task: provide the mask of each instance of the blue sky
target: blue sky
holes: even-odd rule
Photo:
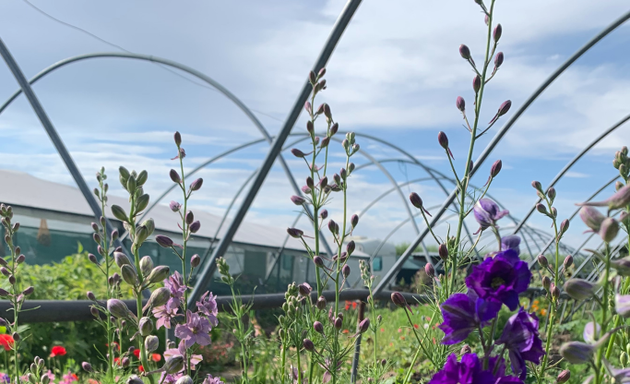
[[[471,70],[458,54],[459,44],[466,43],[480,62],[485,34],[483,16],[472,0],[430,2],[400,1],[363,1],[328,65],[328,89],[320,100],[329,102],[341,129],[377,136],[397,145],[428,165],[448,174],[448,164],[437,142],[437,131],[447,132],[460,173],[469,141],[454,103],[459,94],[472,106]],[[99,3],[74,0],[30,0],[32,4],[59,19],[90,32],[129,51],[158,56],[183,63],[213,77],[248,105],[272,134],[280,128],[345,1],[258,1],[220,2],[112,1]],[[156,196],[169,185],[168,173],[173,155],[172,131],[181,131],[191,167],[229,148],[262,137],[247,118],[219,93],[176,75],[155,64],[117,59],[98,59],[70,65],[41,80],[34,88],[85,177],[94,185],[93,174],[102,164],[113,173],[119,165],[150,171],[148,190]],[[629,112],[630,76],[627,48],[630,38],[629,26],[622,26],[574,65],[519,119],[473,182],[484,184],[491,161],[501,158],[505,167],[490,191],[517,217],[522,217],[536,199],[530,183],[535,178],[545,185],[580,149]],[[499,47],[507,60],[487,89],[481,121],[489,121],[502,101],[512,99],[514,112],[540,83],[585,42],[629,9],[625,0],[536,0],[525,2],[497,0],[496,19],[505,29]],[[0,34],[28,78],[57,61],[81,53],[119,51],[92,37],[47,18],[21,0],[0,3]],[[0,115],[0,167],[28,172],[39,177],[71,184],[71,178],[23,96]],[[616,174],[610,163],[615,150],[630,142],[625,125],[601,143],[557,186],[560,217],[571,215],[575,203],[585,198]],[[236,191],[265,155],[268,146],[259,144],[225,159],[200,173],[207,181],[194,204],[221,215]],[[283,228],[293,222],[295,211],[289,200],[291,190],[281,169],[275,166],[246,219]],[[363,217],[357,234],[381,238],[406,217],[400,198],[392,193]],[[392,187],[386,178],[372,166],[367,168],[352,180],[350,210],[357,213],[375,197]],[[441,203],[443,196],[433,182],[421,182],[403,188],[405,194],[417,190],[429,206]],[[392,162],[385,166],[399,183],[427,176],[415,166]],[[0,67],[0,101],[6,99],[18,86],[4,65]],[[378,159],[401,157],[371,140],[358,139],[363,148]],[[409,224],[392,236],[392,242],[410,240],[416,233]],[[502,120],[476,145],[475,158],[506,120]],[[286,156],[299,181],[307,174],[302,162]],[[576,222],[567,239],[577,245],[584,228]],[[547,220],[537,217],[530,223],[540,229],[548,229]],[[339,198],[330,205],[332,217],[339,218]],[[293,132],[303,133],[305,120],[302,115]],[[342,159],[337,151],[331,160],[337,169]],[[122,191],[112,183],[112,194]],[[367,161],[357,157],[357,165]]]

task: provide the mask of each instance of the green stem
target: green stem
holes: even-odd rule
[[[476,96],[475,105],[475,118],[473,124],[469,149],[466,162],[464,175],[461,183],[459,207],[459,216],[455,243],[457,248],[460,243],[463,224],[466,212],[465,208],[466,196],[466,191],[468,187],[471,172],[470,165],[474,151],[475,139],[480,117],[480,113],[485,86],[487,70],[489,62],[490,47],[492,36],[492,27],[493,11],[495,0],[492,0],[488,17],[488,21],[487,42],[483,70],[481,74],[481,85],[479,91]],[[454,292],[457,267],[457,254],[458,248],[452,255],[453,260],[452,262],[451,281],[448,288],[447,296]]]
[[[421,349],[419,348],[416,352],[413,358],[410,366],[406,374],[404,379],[403,384],[405,384],[409,383],[415,364],[419,356]]]
[[[286,362],[286,341],[282,341],[282,345],[281,362],[281,372],[282,384],[286,383],[285,382],[286,376],[285,368]]]

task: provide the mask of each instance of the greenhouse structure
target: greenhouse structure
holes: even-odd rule
[[[0,170],[0,177],[4,182],[0,187],[0,202],[12,206],[17,220],[22,224],[16,240],[29,264],[43,264],[57,262],[69,255],[76,254],[79,248],[97,255],[96,245],[92,239],[94,215],[80,191],[75,187],[40,179],[26,173],[4,170]],[[243,222],[225,256],[234,275],[239,276],[240,287],[243,293],[252,293],[255,287],[257,293],[283,292],[289,283],[306,281],[315,284],[314,267],[308,258],[302,243],[298,240],[287,236],[285,229]],[[378,255],[372,259],[372,270],[376,276],[386,271],[395,263],[395,246],[387,243],[379,248],[380,240],[370,239],[354,236],[357,247],[349,263],[354,270],[359,270],[358,261],[362,259],[369,260],[372,253],[379,246]],[[228,218],[220,229],[222,217],[201,211],[195,211],[195,215],[202,223],[201,229],[188,243],[190,254],[199,254],[204,259],[230,223]],[[166,205],[156,205],[147,216],[154,219],[156,228],[155,233],[167,235],[177,242],[181,232],[178,227],[177,215]],[[153,241],[149,241],[141,248],[141,254],[151,256],[156,264],[169,266],[172,271],[181,269],[181,261],[168,249],[163,248]],[[129,202],[121,197],[109,196],[109,203],[127,207]],[[125,232],[123,226],[109,211],[108,216],[121,234]],[[218,293],[222,292],[222,284],[212,284],[209,288]],[[129,239],[124,239],[123,246],[130,247]],[[4,256],[7,252],[5,244],[0,250]],[[348,284],[356,286],[358,282],[349,281]]]

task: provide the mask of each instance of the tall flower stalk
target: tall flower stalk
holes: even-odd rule
[[[303,383],[301,350],[307,351],[308,363],[308,379],[311,383],[316,365],[323,367],[325,371],[324,381],[336,384],[340,379],[340,366],[352,348],[352,344],[342,343],[340,334],[344,316],[339,312],[339,295],[350,273],[350,268],[346,262],[356,247],[353,241],[346,242],[347,237],[357,225],[359,220],[356,214],[348,219],[347,205],[348,193],[347,182],[355,167],[350,158],[359,151],[360,147],[356,142],[354,133],[347,133],[342,143],[345,154],[345,166],[329,180],[327,175],[329,145],[340,126],[333,120],[330,105],[323,103],[317,109],[313,107],[316,95],[326,88],[325,68],[317,74],[311,72],[308,77],[313,90],[310,100],[306,102],[305,109],[309,116],[306,129],[311,139],[311,152],[306,153],[296,148],[292,149],[293,155],[304,160],[309,169],[309,175],[302,189],[304,196],[291,196],[293,204],[302,207],[312,222],[314,242],[313,248],[306,241],[304,231],[293,227],[287,230],[290,236],[301,240],[315,266],[317,285],[316,292],[317,302],[313,303],[310,296],[311,288],[307,283],[299,284],[299,290],[289,287],[286,298],[287,302],[283,308],[285,313],[280,319],[280,335],[282,346],[282,379],[286,380],[285,362],[288,346],[297,348],[294,381],[299,384]],[[333,192],[343,192],[342,222],[328,221],[327,226],[337,250],[328,263],[320,252],[320,230],[328,216],[328,211],[323,208]],[[321,291],[330,284],[334,285],[335,299],[330,308],[327,320],[324,310],[328,305]],[[315,135],[315,122],[323,116],[326,120],[326,131],[322,138]],[[367,318],[359,327],[360,333],[365,331],[370,324]],[[306,338],[302,337],[305,321],[309,330]]]
[[[107,195],[109,187],[107,182],[107,176],[103,167],[95,176],[100,187],[94,189],[94,193],[100,202],[102,215],[98,224],[93,222],[91,225],[94,232],[93,239],[97,246],[97,251],[102,259],[101,263],[93,253],[88,255],[89,260],[97,266],[104,276],[104,283],[106,286],[106,301],[116,296],[115,291],[118,288],[110,274],[113,263],[113,257],[110,255],[113,244],[118,238],[118,231],[114,229],[108,237],[106,222],[106,209],[108,200]],[[115,320],[105,307],[96,303],[93,307],[104,314],[105,319],[102,323],[106,333],[107,341],[107,354],[106,356],[108,369],[107,373],[110,380],[114,379],[116,367],[114,361],[116,352],[114,346],[117,328],[119,334],[122,334],[120,321]],[[92,300],[96,302],[96,298],[91,291],[87,292],[88,299]],[[98,319],[100,322],[100,316],[97,312]]]
[[[10,323],[0,318],[0,325],[7,327],[7,333],[11,333],[11,337],[13,341],[11,348],[13,352],[13,366],[14,382],[18,383],[20,379],[20,361],[19,348],[21,343],[22,337],[19,332],[19,315],[26,297],[34,292],[34,288],[31,286],[21,291],[18,279],[18,267],[25,261],[25,257],[21,252],[20,247],[14,244],[14,237],[21,225],[17,222],[13,223],[13,208],[4,204],[0,204],[0,219],[5,233],[4,240],[10,251],[9,261],[7,262],[4,258],[0,258],[0,271],[8,280],[11,287],[11,292],[0,288],[0,296],[9,297],[12,307],[13,317],[13,321]]]

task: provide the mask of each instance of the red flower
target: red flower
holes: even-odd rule
[[[71,376],[75,381],[78,381],[78,376],[76,374],[72,373]]]
[[[133,354],[135,357],[139,359],[140,357],[140,349],[134,349]]]
[[[414,328],[418,329],[419,328],[418,324],[414,324],[414,326],[413,324]]]
[[[142,365],[141,366],[140,364],[138,368],[140,372],[144,372],[145,371]]]
[[[7,351],[11,350],[15,342],[11,335],[5,334],[0,334],[0,345]]]
[[[120,359],[119,357],[115,357],[114,360],[114,362],[116,365],[120,365]]]
[[[155,362],[159,362],[161,360],[162,356],[160,354],[154,353],[151,356],[152,360]]]
[[[344,329],[343,332],[345,334],[349,333],[349,330],[348,329]]]
[[[53,357],[66,355],[66,349],[62,346],[54,346],[53,348],[52,346],[50,357]]]
[[[355,309],[356,309],[357,305],[357,303],[355,302],[352,303],[352,308]]]

